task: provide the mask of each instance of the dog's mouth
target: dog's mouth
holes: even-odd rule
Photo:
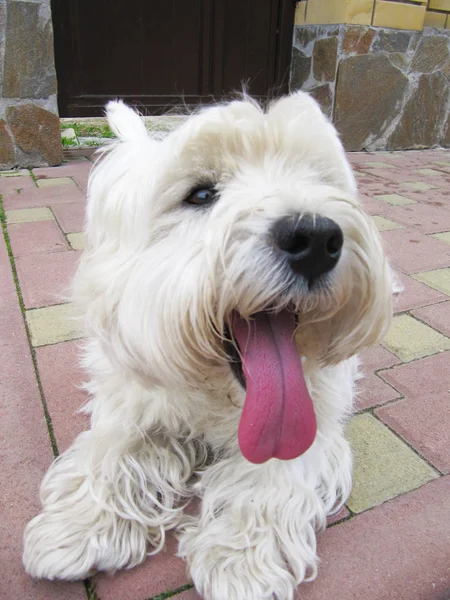
[[[265,311],[254,314],[249,320],[245,320],[236,311],[232,314],[230,329],[238,348],[232,343],[226,343],[231,369],[246,391],[246,397],[240,421],[238,434],[241,453],[252,463],[262,463],[272,458],[287,460],[293,459],[306,452],[315,439],[317,428],[312,400],[305,382],[302,363],[295,342],[296,317],[292,311],[284,310],[280,312]]]

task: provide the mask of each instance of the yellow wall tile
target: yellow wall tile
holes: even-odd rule
[[[430,0],[429,7],[429,9],[440,10],[442,10],[450,12],[450,0]]]
[[[295,12],[295,25],[304,25],[306,22],[306,15],[307,1],[302,1],[297,4]]]
[[[370,25],[373,11],[374,0],[309,0],[306,16],[306,22],[309,24],[325,24],[344,23]]]
[[[370,25],[372,21],[372,16],[373,10],[374,0],[348,0],[346,8],[346,18],[345,22],[348,23],[353,24]]]
[[[408,4],[381,0],[376,0],[373,22],[373,26],[392,28],[411,30],[422,30],[426,11],[425,6]]]
[[[447,17],[447,15],[443,13],[439,13],[435,12],[427,11],[425,16],[424,25],[426,27],[441,28],[445,28]]]
[[[308,4],[306,16],[306,22],[309,24],[324,24],[345,23],[345,18],[346,7],[344,1],[328,0],[308,0]]]

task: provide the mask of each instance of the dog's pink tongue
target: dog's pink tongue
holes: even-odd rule
[[[314,441],[317,427],[313,404],[305,382],[301,361],[294,341],[295,317],[292,312],[284,311],[277,314],[262,312],[253,316],[250,322],[243,320],[237,313],[233,313],[232,324],[233,333],[240,347],[246,384],[246,398],[239,426],[238,436],[241,452],[248,461],[255,463],[262,463],[272,458],[285,459],[293,459],[304,453]]]

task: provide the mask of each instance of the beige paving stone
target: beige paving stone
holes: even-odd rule
[[[442,172],[437,170],[426,168],[422,169],[413,170],[415,171],[413,172],[421,175],[438,176],[442,176],[443,174]]]
[[[68,185],[75,185],[75,182],[69,177],[60,177],[58,178],[44,178],[36,180],[37,186],[41,188],[46,187],[50,187]]]
[[[0,171],[0,176],[3,177],[7,178],[11,177],[28,176],[30,175],[30,172],[26,169],[18,169],[14,170]]]
[[[403,188],[415,191],[426,191],[431,189],[435,189],[437,186],[425,183],[426,182],[403,182],[405,183],[400,183],[399,186]]]
[[[74,318],[74,313],[72,305],[70,303],[29,310],[26,313],[26,317],[30,331],[32,344],[35,347],[67,341],[83,337],[80,326]]]
[[[380,504],[399,495],[410,491],[439,476],[437,472],[424,461],[402,441],[387,427],[381,423],[370,414],[365,413],[354,417],[346,427],[346,437],[350,442],[354,456],[353,483],[352,491],[347,503],[348,507],[354,512],[358,513]]]
[[[374,197],[383,201],[391,205],[398,206],[406,205],[416,203],[416,201],[398,194],[385,194],[381,195],[375,195]]]
[[[449,296],[450,296],[450,268],[449,267],[428,271],[414,274],[412,277],[419,281],[424,283],[433,288]]]
[[[364,163],[364,167],[377,168],[386,168],[391,169],[395,168],[395,166],[391,164],[383,162],[379,162],[375,161],[376,162],[368,162]]]
[[[6,211],[7,224],[12,224],[32,222],[51,220],[55,219],[50,209],[46,207],[41,208],[15,209]]]
[[[377,215],[372,217],[373,220],[380,231],[393,230],[403,228],[405,226],[396,222]]]
[[[430,237],[433,237],[439,240],[440,241],[450,244],[450,232],[444,232],[440,233],[434,234]]]
[[[414,359],[431,355],[445,350],[450,349],[450,339],[414,318],[406,314],[402,314],[394,317],[391,327],[382,343],[382,345],[396,355],[404,362],[408,362]]]
[[[82,232],[80,233],[71,233],[67,235],[67,238],[73,250],[83,250],[85,246],[84,235]]]

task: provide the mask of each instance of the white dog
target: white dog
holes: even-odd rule
[[[50,468],[41,487],[42,512],[25,528],[24,564],[32,577],[71,580],[86,578],[96,570],[110,571],[132,567],[163,547],[166,530],[177,529],[180,555],[185,558],[198,592],[207,600],[290,600],[299,582],[316,577],[317,565],[315,531],[325,526],[326,515],[343,504],[351,488],[351,454],[342,429],[351,407],[357,368],[356,353],[382,339],[391,318],[391,276],[376,228],[358,204],[355,181],[335,131],[310,96],[300,92],[275,102],[266,112],[248,98],[202,110],[162,141],[151,140],[140,117],[120,102],[108,104],[108,120],[119,139],[96,165],[89,185],[86,234],[87,246],[75,282],[75,298],[83,312],[88,338],[84,363],[89,375],[91,425]],[[188,497],[201,497],[201,513],[195,517],[182,514]]]

